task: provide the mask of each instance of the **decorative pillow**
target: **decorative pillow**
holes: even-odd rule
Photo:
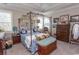
[[[27,34],[27,30],[23,29],[21,30],[21,34]]]
[[[45,39],[45,36],[43,35],[41,36],[36,36],[37,41],[38,40],[42,40]]]
[[[45,39],[45,35],[43,35],[39,37],[42,39]]]
[[[39,42],[41,39],[41,38],[36,36],[36,38]]]
[[[49,34],[42,34],[40,35],[36,35],[36,39],[38,40],[42,40],[49,37]]]
[[[49,34],[44,34],[45,38],[48,38],[49,36]]]

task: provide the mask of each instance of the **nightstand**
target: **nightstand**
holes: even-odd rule
[[[13,44],[16,44],[21,42],[21,40],[20,35],[14,35],[12,36],[13,40]]]
[[[5,40],[1,39],[0,40],[0,55],[6,54],[5,45],[6,44]]]

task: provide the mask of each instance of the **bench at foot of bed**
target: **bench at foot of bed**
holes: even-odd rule
[[[51,37],[50,37],[48,38],[47,38],[38,42],[38,54],[41,55],[47,55],[54,51],[57,47],[57,42],[55,38]]]

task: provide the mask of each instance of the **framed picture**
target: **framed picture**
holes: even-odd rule
[[[40,23],[40,20],[38,18],[37,23]]]
[[[59,19],[60,18],[54,18],[53,21],[54,23],[58,23]]]
[[[68,24],[69,22],[69,15],[62,15],[61,17],[60,15],[59,23],[62,24]]]
[[[79,15],[75,15],[73,16],[70,17],[70,22],[79,22]]]
[[[52,27],[55,28],[56,28],[56,24],[53,24]]]

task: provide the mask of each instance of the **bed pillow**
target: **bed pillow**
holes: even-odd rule
[[[45,38],[48,38],[49,36],[49,34],[44,34]]]
[[[39,37],[43,40],[44,38],[45,40],[45,35],[43,35]]]
[[[41,38],[36,36],[36,40],[39,41],[41,40]]]
[[[45,39],[45,36],[43,35],[41,36],[36,36],[36,38],[38,41],[41,40]]]
[[[27,30],[23,29],[22,29],[20,33],[23,34],[27,34]]]
[[[36,35],[36,39],[38,40],[42,40],[49,37],[49,34],[42,34],[40,35]]]

